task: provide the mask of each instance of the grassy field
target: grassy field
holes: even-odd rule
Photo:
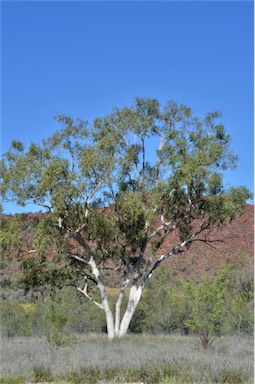
[[[27,382],[49,381],[58,384],[113,384],[137,382],[147,384],[182,384],[186,383],[201,384],[219,383],[232,384],[253,384],[253,339],[244,338],[224,337],[216,340],[209,350],[205,351],[194,337],[170,335],[166,336],[153,336],[147,335],[131,336],[109,343],[104,335],[86,335],[67,338],[57,345],[44,339],[29,337],[1,338],[1,353],[0,384],[19,384]]]

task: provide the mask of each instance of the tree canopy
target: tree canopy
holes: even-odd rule
[[[77,282],[78,290],[105,311],[109,337],[125,334],[146,284],[163,260],[183,251],[206,230],[232,219],[243,211],[250,192],[244,187],[225,188],[223,182],[224,171],[236,166],[237,158],[229,149],[230,138],[220,120],[221,116],[219,112],[210,112],[203,118],[197,117],[189,107],[170,101],[162,107],[156,99],[136,98],[134,106],[114,109],[108,115],[95,119],[91,126],[87,121],[62,115],[55,118],[63,127],[39,144],[31,143],[27,149],[21,142],[15,140],[1,162],[1,194],[7,201],[14,201],[23,207],[31,203],[43,208],[47,213],[41,222],[35,243],[35,251],[42,252],[50,247],[53,239],[60,239],[59,252],[73,262],[80,263],[86,272],[81,275],[85,280],[83,290]],[[122,281],[114,318],[107,299],[104,277],[108,259],[115,264],[115,271],[119,273]],[[172,232],[178,233],[178,241],[168,250],[160,255],[161,245]],[[100,292],[100,302],[96,301],[89,295],[88,280],[95,282]],[[120,322],[120,309],[125,290],[131,284],[127,308]]]

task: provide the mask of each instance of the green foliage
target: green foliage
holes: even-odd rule
[[[254,269],[253,258],[245,254],[241,254],[239,258],[235,264],[233,264],[232,269],[228,277],[227,284],[227,292],[226,301],[228,310],[224,326],[226,333],[235,333],[240,336],[242,334],[253,334],[254,330]]]
[[[9,264],[11,260],[11,255],[16,254],[14,255],[18,256],[21,250],[25,245],[21,235],[22,222],[22,218],[20,215],[8,217],[10,216],[3,216],[0,217],[1,230],[0,233],[0,244],[1,262],[3,266]]]
[[[41,288],[48,292],[48,294],[54,295],[54,291],[58,288],[60,288],[66,285],[71,285],[75,283],[73,282],[79,280],[80,276],[79,272],[72,268],[65,265],[57,264],[49,264],[45,257],[35,258],[30,257],[23,260],[22,264],[23,270],[23,274],[20,279],[20,283],[24,288],[26,292],[36,290]]]
[[[17,335],[24,336],[28,336],[32,334],[31,330],[31,326],[30,317],[27,312],[25,308],[21,305],[17,305],[17,303],[13,302],[12,303],[8,302],[2,302],[1,305],[0,319],[1,325],[1,332],[3,336],[13,337]]]
[[[221,117],[218,112],[208,113],[203,120],[194,116],[190,108],[170,101],[162,108],[157,100],[137,98],[133,107],[117,109],[105,117],[95,119],[93,127],[89,129],[86,121],[72,119],[68,116],[61,115],[56,118],[64,127],[46,140],[40,146],[33,144],[26,150],[22,143],[14,141],[9,151],[5,154],[1,163],[1,193],[5,198],[17,201],[22,206],[32,202],[47,209],[62,219],[66,227],[77,229],[88,216],[85,213],[89,203],[104,199],[104,203],[115,203],[118,196],[124,192],[129,192],[125,197],[128,207],[133,205],[134,199],[141,201],[141,197],[131,193],[144,192],[153,195],[158,189],[159,183],[163,183],[165,192],[175,191],[175,196],[164,200],[163,211],[167,210],[169,218],[179,219],[178,226],[187,215],[187,208],[183,213],[183,202],[190,198],[192,202],[192,215],[197,215],[206,209],[211,212],[211,221],[230,219],[235,212],[239,213],[250,193],[244,188],[233,188],[228,192],[224,192],[222,171],[235,165],[236,159],[228,149],[230,138],[226,133],[223,124],[216,121]],[[144,206],[135,201],[135,209],[128,214],[132,224],[127,234],[132,238],[140,224],[141,230],[145,230],[143,218]],[[155,144],[156,163],[149,161],[148,146],[152,138]],[[190,217],[186,224],[185,232],[189,231]],[[83,211],[83,215],[78,216],[78,206]],[[124,234],[127,229],[124,224],[123,228]],[[208,196],[205,203],[203,196]]]
[[[55,222],[53,215],[49,214],[47,214],[40,218],[40,219],[37,226],[36,227],[34,238],[34,245],[37,252],[40,256],[46,255],[49,250],[53,245],[54,241],[56,245],[56,242],[59,238],[59,232],[56,227]],[[65,243],[64,238],[63,240],[62,238],[63,245],[64,247]],[[61,248],[60,247],[59,252],[61,252]]]
[[[73,344],[77,343],[77,338],[76,336],[67,334],[60,332],[55,329],[51,329],[51,330],[46,331],[45,335],[47,340],[55,347],[58,348],[58,347],[67,346],[71,347]]]
[[[220,335],[224,316],[226,308],[225,293],[225,281],[229,269],[226,265],[224,268],[215,279],[211,279],[207,274],[200,283],[196,284],[195,282],[187,281],[182,281],[182,287],[185,293],[185,295],[190,307],[190,312],[186,314],[187,318],[185,325],[191,332],[196,334],[199,337],[204,348],[207,349],[213,341],[214,336]]]
[[[22,384],[24,383],[24,379],[21,377],[0,377],[0,383],[3,384]]]
[[[139,306],[138,309],[143,310],[144,314],[146,314],[142,322],[142,328],[144,332],[148,332],[156,334],[172,332],[180,328],[177,308],[172,299],[173,293],[177,294],[176,288],[169,284],[172,279],[172,270],[166,265],[162,269],[157,271],[154,279],[149,284],[144,297]]]
[[[155,279],[150,283],[138,308],[138,316],[134,320],[134,329],[140,329],[144,332],[159,333],[174,332],[179,331],[183,334],[192,333],[196,334],[200,339],[203,346],[207,348],[217,336],[224,334],[252,334],[253,330],[253,288],[252,257],[242,257],[235,265],[228,263],[222,266],[218,273],[214,278],[206,276],[198,283],[194,281],[184,281],[173,277],[171,269],[165,266],[162,270],[157,271]]]
[[[0,321],[1,325],[1,334],[8,337],[21,336],[29,336],[33,335],[44,336],[56,346],[73,344],[76,340],[75,334],[80,334],[88,332],[101,332],[105,324],[104,314],[95,307],[89,301],[85,301],[75,289],[70,287],[67,287],[60,290],[58,288],[54,293],[53,298],[49,297],[45,300],[43,298],[39,298],[35,301],[28,298],[21,297],[13,294],[6,298],[1,303]]]
[[[124,243],[126,245],[130,245],[134,247],[140,246],[143,240],[146,235],[146,221],[148,217],[148,213],[139,195],[135,195],[131,193],[124,193],[117,201],[115,208],[115,212],[118,217],[118,228],[120,233],[123,237]]]

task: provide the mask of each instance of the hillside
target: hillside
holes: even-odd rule
[[[220,266],[221,265],[228,261],[236,261],[240,255],[245,253],[253,257],[254,253],[254,206],[248,204],[241,216],[237,216],[232,222],[227,224],[222,227],[213,229],[211,232],[207,232],[200,238],[203,240],[209,240],[209,243],[201,242],[197,242],[193,243],[188,251],[184,252],[180,255],[175,255],[166,261],[176,272],[178,276],[184,277],[188,275],[192,278],[196,278],[205,273],[215,274]],[[164,245],[164,250],[169,248],[174,240],[174,235],[173,237],[168,238]]]
[[[197,280],[206,273],[215,274],[220,266],[228,261],[236,261],[241,254],[249,254],[252,258],[254,251],[254,209],[253,205],[247,205],[243,214],[237,217],[231,222],[220,228],[216,228],[210,231],[206,231],[200,239],[202,240],[194,242],[188,250],[178,255],[174,255],[165,262],[173,269],[173,276],[184,277],[188,277]],[[26,251],[33,249],[33,230],[43,214],[29,214],[23,215],[22,220],[21,243],[25,243],[23,247],[12,245],[8,254],[8,248],[2,248],[3,257],[1,265],[0,274],[1,281],[10,280],[17,280],[20,273],[20,261],[25,257],[31,256],[36,257],[35,253],[29,253]],[[173,233],[165,242],[159,251],[164,252],[173,246],[178,235]],[[51,247],[51,257],[56,251],[56,247]],[[2,215],[2,219],[7,218],[11,218],[11,216]],[[4,236],[4,231],[1,235]]]

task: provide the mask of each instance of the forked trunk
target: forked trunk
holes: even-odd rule
[[[135,285],[133,285],[130,290],[129,298],[127,308],[122,319],[119,330],[118,336],[120,337],[124,336],[127,332],[131,321],[133,317],[135,310],[141,298],[142,292],[142,290],[141,285],[138,289]]]
[[[89,262],[90,266],[97,282],[97,285],[101,295],[101,304],[93,301],[98,307],[104,310],[106,319],[108,339],[111,340],[115,337],[120,337],[124,336],[127,332],[137,306],[141,298],[143,290],[142,285],[137,288],[135,284],[133,284],[130,290],[128,302],[126,310],[121,321],[120,320],[120,312],[121,306],[123,299],[125,290],[127,287],[129,279],[126,280],[122,288],[118,299],[116,304],[115,311],[115,321],[111,310],[109,304],[103,281],[100,277],[100,274],[95,262],[95,261],[92,255]],[[90,298],[85,290],[78,289],[85,294],[85,296]]]

